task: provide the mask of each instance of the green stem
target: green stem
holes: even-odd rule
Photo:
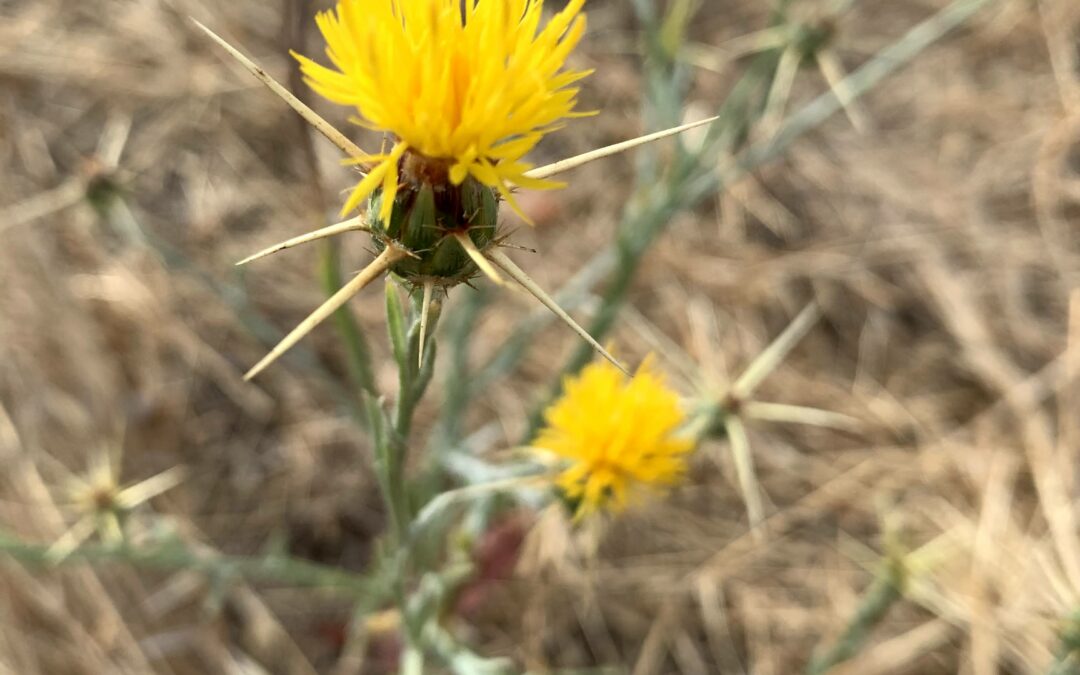
[[[668,175],[666,183],[655,189],[640,192],[637,200],[632,202],[623,216],[616,245],[615,269],[601,298],[600,306],[588,328],[589,333],[601,342],[613,326],[644,256],[680,210],[691,208],[708,195],[704,193],[688,195],[685,188],[705,176],[716,182],[715,173],[706,158],[715,156],[723,142],[741,142],[747,137],[752,120],[760,113],[778,55],[769,52],[759,56],[725,103],[720,113],[721,118],[710,132],[711,141],[695,154],[679,154]],[[557,377],[550,395],[532,415],[525,442],[534,435],[542,422],[542,408],[561,393],[564,376],[578,372],[594,358],[591,347],[582,343],[575,349]]]
[[[391,423],[375,398],[367,396],[366,405],[375,449],[376,467],[395,538],[392,547],[397,549],[405,545],[412,512],[405,473],[408,461],[408,445],[415,411],[432,378],[436,356],[435,332],[440,312],[438,302],[430,309],[423,363],[419,364],[421,307],[414,293],[413,319],[408,333],[405,357],[399,360],[399,395]]]
[[[24,564],[47,568],[59,564],[92,563],[126,563],[143,567],[169,570],[176,569],[193,570],[214,578],[240,577],[252,581],[269,581],[304,587],[333,588],[357,597],[369,598],[386,594],[386,585],[381,578],[362,575],[304,560],[278,554],[256,557],[227,555],[218,553],[193,551],[178,539],[155,545],[136,547],[124,542],[116,545],[85,544],[77,548],[60,561],[56,561],[49,553],[49,546],[24,542],[6,533],[0,533],[0,552]]]
[[[812,659],[806,670],[807,675],[823,675],[835,666],[852,658],[863,648],[870,633],[884,618],[891,607],[903,597],[904,575],[901,562],[888,563],[886,568],[874,581],[863,597],[855,613],[844,632],[832,646]]]
[[[376,476],[386,507],[392,535],[390,539],[390,552],[397,551],[404,541],[409,526],[408,503],[403,478],[402,462],[404,448],[392,426],[379,400],[365,394],[363,400],[367,417],[367,426],[372,440],[374,451],[374,465]]]
[[[1068,618],[1061,631],[1060,644],[1055,659],[1046,675],[1080,675],[1080,610]]]
[[[201,268],[177,248],[148,228],[136,217],[123,191],[116,188],[113,195],[97,195],[94,207],[109,227],[126,237],[132,243],[152,253],[171,274],[184,273],[201,284],[225,306],[229,308],[242,326],[268,349],[281,341],[285,334],[273,325],[251,302],[243,284],[244,268],[237,268],[232,282],[220,281]],[[361,417],[353,397],[325,367],[306,344],[299,344],[291,350],[289,358],[311,372],[315,373],[330,390],[336,401],[357,418]]]
[[[407,446],[403,443],[396,440],[387,444],[386,453],[386,500],[389,508],[397,546],[401,546],[407,537],[411,515],[411,510],[405,478],[405,470],[407,458]]]
[[[333,315],[334,324],[345,346],[347,354],[347,366],[350,379],[357,391],[364,391],[377,397],[371,362],[369,347],[354,317],[346,305],[337,310]],[[336,292],[343,284],[340,261],[340,248],[337,240],[327,240],[323,245],[320,263],[320,276],[324,290],[328,295]]]
[[[621,306],[625,300],[633,279],[646,253],[674,214],[681,208],[672,192],[668,192],[648,201],[638,214],[633,214],[624,224],[616,249],[617,256],[616,268],[602,296],[600,306],[589,327],[589,333],[598,340],[603,340],[613,326]],[[563,375],[576,373],[593,359],[593,350],[587,345],[579,345],[563,368]]]
[[[418,365],[420,345],[420,316],[422,309],[418,295],[413,296],[414,303],[413,312],[414,318],[408,334],[408,343],[407,356],[399,374],[400,391],[395,419],[395,429],[402,442],[406,443],[410,434],[416,406],[426,391],[433,375],[437,346],[434,337],[442,307],[438,301],[434,301],[429,313],[427,332],[423,363]]]
[[[492,293],[485,287],[466,295],[463,303],[455,306],[447,321],[446,339],[449,345],[449,369],[444,379],[445,389],[431,448],[436,456],[453,447],[461,440],[465,410],[474,393],[479,393],[480,389],[474,386],[475,378],[469,367],[469,351],[475,327],[481,312],[490,301]]]

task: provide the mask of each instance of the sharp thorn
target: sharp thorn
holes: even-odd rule
[[[364,152],[355,144],[282,85],[272,78],[265,70],[203,24],[192,17],[193,22],[212,39],[224,49],[248,71],[291,107],[307,122],[349,156],[365,161],[369,154]]]
[[[504,248],[508,248],[534,254],[538,252],[537,249],[516,244],[500,240],[499,240],[495,242],[495,245]]]
[[[241,266],[270,255],[295,246],[351,231],[369,231],[369,226],[363,222],[361,216],[357,216],[346,221],[305,233],[263,249],[234,264]]]
[[[456,232],[452,235],[456,239],[465,251],[481,271],[492,281],[498,285],[502,286],[506,285],[505,281],[492,264],[476,246],[466,232]]]
[[[389,245],[379,256],[321,305],[298,325],[284,338],[261,360],[244,375],[244,380],[250,380],[272,363],[309,333],[320,323],[340,308],[351,298],[387,270],[392,264],[406,255],[403,249]]]
[[[754,358],[743,374],[739,376],[733,384],[730,391],[737,399],[747,399],[767,376],[775,370],[787,355],[808,332],[822,314],[816,303],[811,303],[804,308],[781,333],[758,356]]]
[[[500,251],[496,249],[488,251],[487,256],[509,276],[515,280],[539,301],[565,323],[600,354],[627,375],[632,374],[598,343],[588,332],[575,321],[541,288],[520,268],[508,257]]]
[[[594,150],[528,171],[524,176],[535,179],[544,179],[583,165],[587,163],[626,151],[645,144],[659,140],[699,127],[713,123],[719,118],[715,116],[710,118],[656,132]]]
[[[423,361],[430,307],[434,285],[434,281],[428,280],[424,282],[419,332],[418,355],[418,368],[423,367]]]

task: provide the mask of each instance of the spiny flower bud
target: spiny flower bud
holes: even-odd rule
[[[457,238],[464,233],[481,252],[491,245],[496,236],[498,217],[498,196],[494,189],[469,176],[458,186],[449,181],[445,163],[429,159],[410,152],[403,157],[399,171],[398,187],[389,216],[382,219],[384,191],[378,188],[371,196],[368,211],[373,217],[370,227],[380,253],[391,242],[414,254],[394,263],[390,269],[401,278],[416,286],[431,282],[437,286],[450,287],[465,281],[478,273],[478,267]]]
[[[331,101],[355,107],[360,125],[385,133],[389,143],[377,154],[367,154],[231,45],[200,24],[213,39],[350,157],[347,163],[363,167],[365,173],[342,208],[343,217],[367,201],[367,213],[288,240],[242,260],[240,265],[292,246],[356,230],[371,230],[380,254],[292,330],[244,378],[254,377],[368,285],[390,270],[422,290],[426,308],[435,288],[459,284],[480,271],[500,285],[509,277],[535,297],[613,364],[620,365],[510,258],[498,250],[497,215],[500,198],[529,222],[515,201],[513,189],[550,189],[564,186],[550,177],[580,165],[711,121],[677,127],[538,168],[524,158],[546,134],[562,127],[567,119],[591,115],[577,111],[577,83],[590,72],[565,68],[568,57],[585,31],[584,0],[566,0],[563,8],[543,23],[543,0],[340,0],[335,10],[318,14],[316,21],[327,42],[326,53],[332,68],[295,53],[307,83]]]

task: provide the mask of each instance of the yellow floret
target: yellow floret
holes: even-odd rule
[[[532,444],[540,452],[558,457],[566,466],[557,479],[558,486],[571,503],[576,504],[576,516],[580,517],[602,508],[619,510],[627,504],[635,487],[658,487],[674,484],[685,472],[685,454],[693,448],[693,441],[677,434],[685,419],[678,397],[646,363],[629,379],[608,362],[597,362],[585,368],[580,375],[566,380],[563,395],[545,411],[546,425]]]
[[[564,119],[582,115],[574,111],[578,89],[572,86],[589,72],[562,69],[585,29],[584,0],[573,0],[541,28],[543,0],[341,0],[336,9],[317,16],[332,68],[296,54],[307,83],[330,101],[356,107],[360,117],[355,122],[394,135],[392,150],[365,158],[369,171],[347,201],[343,213],[350,211],[381,185],[383,193],[381,218],[388,217],[398,185],[397,162],[406,151],[448,162],[450,181],[458,185],[469,175],[497,190],[513,204],[510,184],[532,188],[560,187],[558,182],[528,178],[525,174],[533,165],[521,160],[545,134],[559,127]]]

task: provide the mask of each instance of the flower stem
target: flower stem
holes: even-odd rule
[[[346,348],[348,373],[353,385],[359,390],[375,394],[375,387],[368,344],[348,306],[342,306],[333,315],[334,324]],[[339,241],[327,240],[323,247],[320,263],[320,275],[324,290],[329,296],[336,292],[343,284],[341,272]]]
[[[835,666],[852,658],[862,649],[871,631],[882,621],[893,604],[902,598],[905,575],[900,561],[887,563],[885,568],[876,578],[863,597],[855,613],[844,632],[834,644],[825,651],[812,658],[806,670],[807,675],[823,675]]]
[[[279,554],[259,556],[239,556],[194,550],[177,538],[150,545],[133,546],[125,541],[114,544],[85,544],[76,548],[62,560],[62,564],[80,563],[112,563],[121,562],[149,568],[193,570],[214,578],[238,577],[253,581],[270,581],[297,586],[337,589],[350,595],[367,599],[386,595],[386,585],[379,575],[367,576]],[[24,564],[42,567],[56,565],[56,560],[49,552],[50,546],[25,542],[0,531],[0,552]]]
[[[1080,610],[1067,619],[1061,631],[1060,645],[1054,661],[1047,673],[1049,675],[1080,675]]]

